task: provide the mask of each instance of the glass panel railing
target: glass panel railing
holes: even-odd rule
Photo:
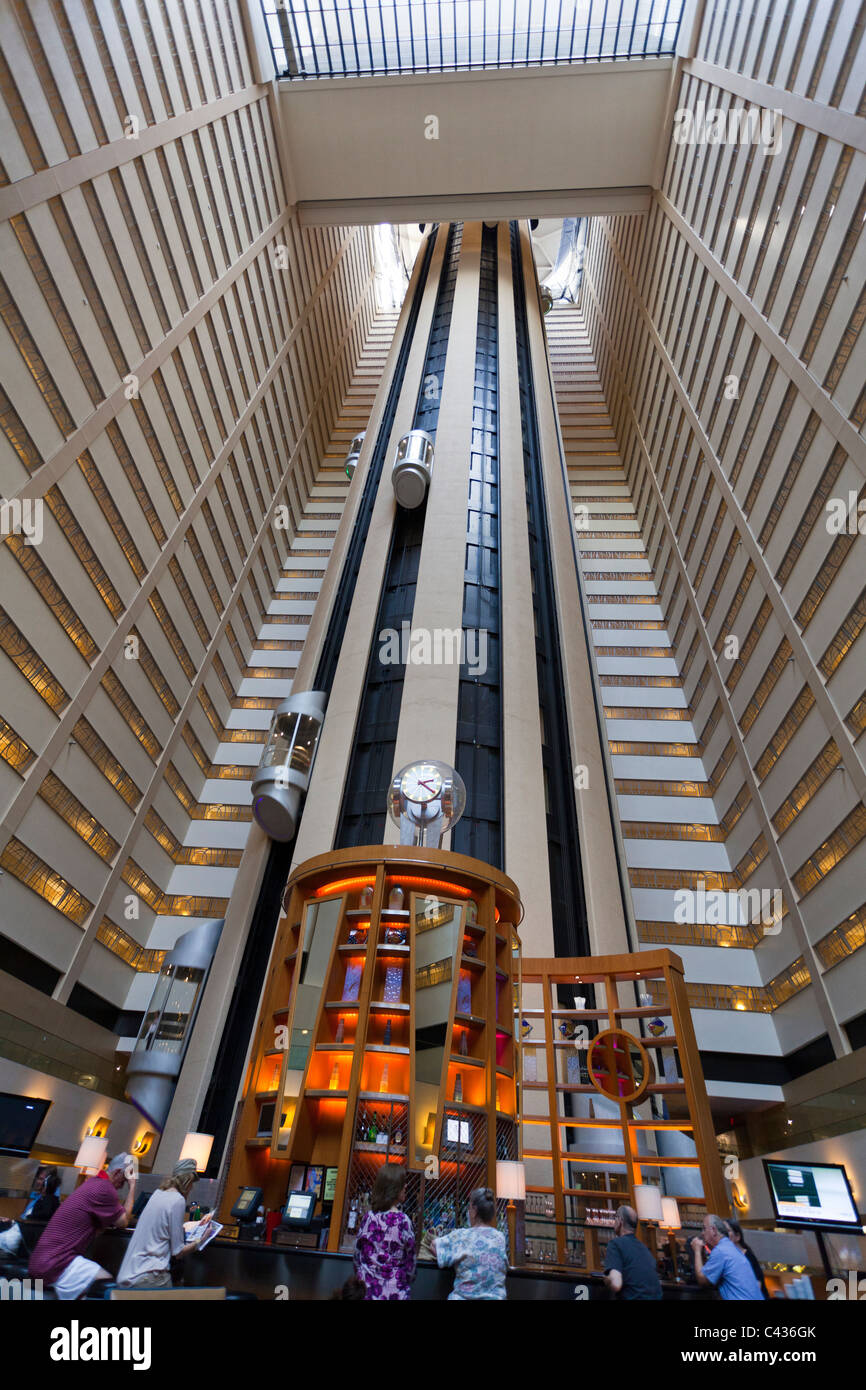
[[[0,1012],[0,1055],[7,1059],[90,1090],[118,1099],[124,1099],[124,1073],[115,1070],[116,1064],[113,1060],[85,1050],[58,1036],[46,1032],[41,1028],[5,1012]]]

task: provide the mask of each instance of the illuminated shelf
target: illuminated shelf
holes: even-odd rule
[[[405,1094],[361,1091],[358,1092],[358,1101],[378,1102],[385,1103],[397,1102],[405,1104],[409,1102],[409,1096]]]
[[[389,919],[410,921],[410,912],[406,909],[399,909],[383,908],[380,913],[380,919]]]
[[[672,1010],[670,1005],[654,1005],[625,1009],[616,1008],[614,1012],[617,1018],[637,1018],[659,1016],[672,1016]],[[602,1016],[607,1016],[605,1011]]]
[[[371,1000],[370,1005],[370,1010],[380,1012],[397,1012],[410,1013],[410,1007],[408,1004],[400,1003],[391,1003],[381,1000]]]
[[[411,947],[407,944],[395,944],[381,943],[377,945],[377,954],[380,958],[390,955],[401,958],[407,958],[411,952]]]
[[[270,1148],[271,1142],[270,1136],[266,1137],[258,1137],[246,1140],[245,1147],[249,1149],[262,1148]]]
[[[455,1065],[475,1067],[483,1070],[486,1066],[486,1060],[472,1057],[473,1056],[463,1056],[452,1053],[450,1056],[450,1063]]]
[[[258,1101],[267,1101],[274,1100],[278,1097],[278,1092],[275,1088],[270,1090],[261,1091],[255,1092],[255,1099]]]
[[[304,1099],[335,1099],[346,1100],[348,1096],[347,1090],[315,1089],[305,1088],[303,1095]]]
[[[481,970],[485,969],[486,964],[484,961],[472,956],[461,955],[460,960],[461,967],[466,968]]]
[[[409,1055],[410,1050],[408,1046],[404,1046],[391,1044],[378,1044],[368,1043],[363,1050],[366,1052],[371,1052],[400,1055]]]
[[[335,1009],[347,1012],[353,1011],[357,1012],[359,1005],[357,1000],[351,1001],[328,1001],[325,1005],[325,1009]]]
[[[406,1146],[402,1144],[398,1145],[392,1144],[381,1144],[366,1142],[358,1142],[353,1145],[355,1152],[370,1153],[378,1153],[389,1156],[396,1155],[405,1155],[407,1151]]]
[[[478,1016],[456,1012],[454,1016],[456,1022],[463,1023],[478,1028],[484,1028],[486,1020]]]

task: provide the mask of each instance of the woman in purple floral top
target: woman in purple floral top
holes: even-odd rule
[[[366,1301],[408,1301],[415,1270],[415,1242],[412,1224],[399,1208],[406,1195],[406,1172],[400,1165],[384,1163],[379,1171],[371,1195],[371,1207],[360,1228],[355,1247],[355,1267],[358,1277],[366,1287]]]

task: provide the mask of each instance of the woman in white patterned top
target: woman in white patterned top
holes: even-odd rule
[[[448,1301],[481,1300],[502,1300],[506,1299],[507,1250],[505,1237],[496,1227],[495,1195],[489,1188],[478,1188],[471,1193],[469,1201],[469,1227],[458,1229],[436,1239],[433,1247],[439,1267],[453,1267],[455,1271],[454,1286]]]

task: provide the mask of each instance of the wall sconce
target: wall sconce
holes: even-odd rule
[[[105,1138],[111,1123],[110,1117],[99,1116],[96,1120],[92,1122],[85,1132],[85,1138],[90,1137]]]
[[[108,1143],[106,1139],[95,1136],[86,1135],[81,1142],[78,1153],[74,1162],[74,1166],[87,1176],[95,1176],[101,1171],[107,1157]]]
[[[131,1152],[138,1157],[140,1157],[147,1153],[151,1147],[155,1138],[155,1133],[147,1129],[137,1138],[132,1148]]]
[[[215,1136],[199,1132],[188,1132],[184,1141],[178,1161],[191,1158],[195,1160],[197,1173],[201,1174],[206,1170]]]

